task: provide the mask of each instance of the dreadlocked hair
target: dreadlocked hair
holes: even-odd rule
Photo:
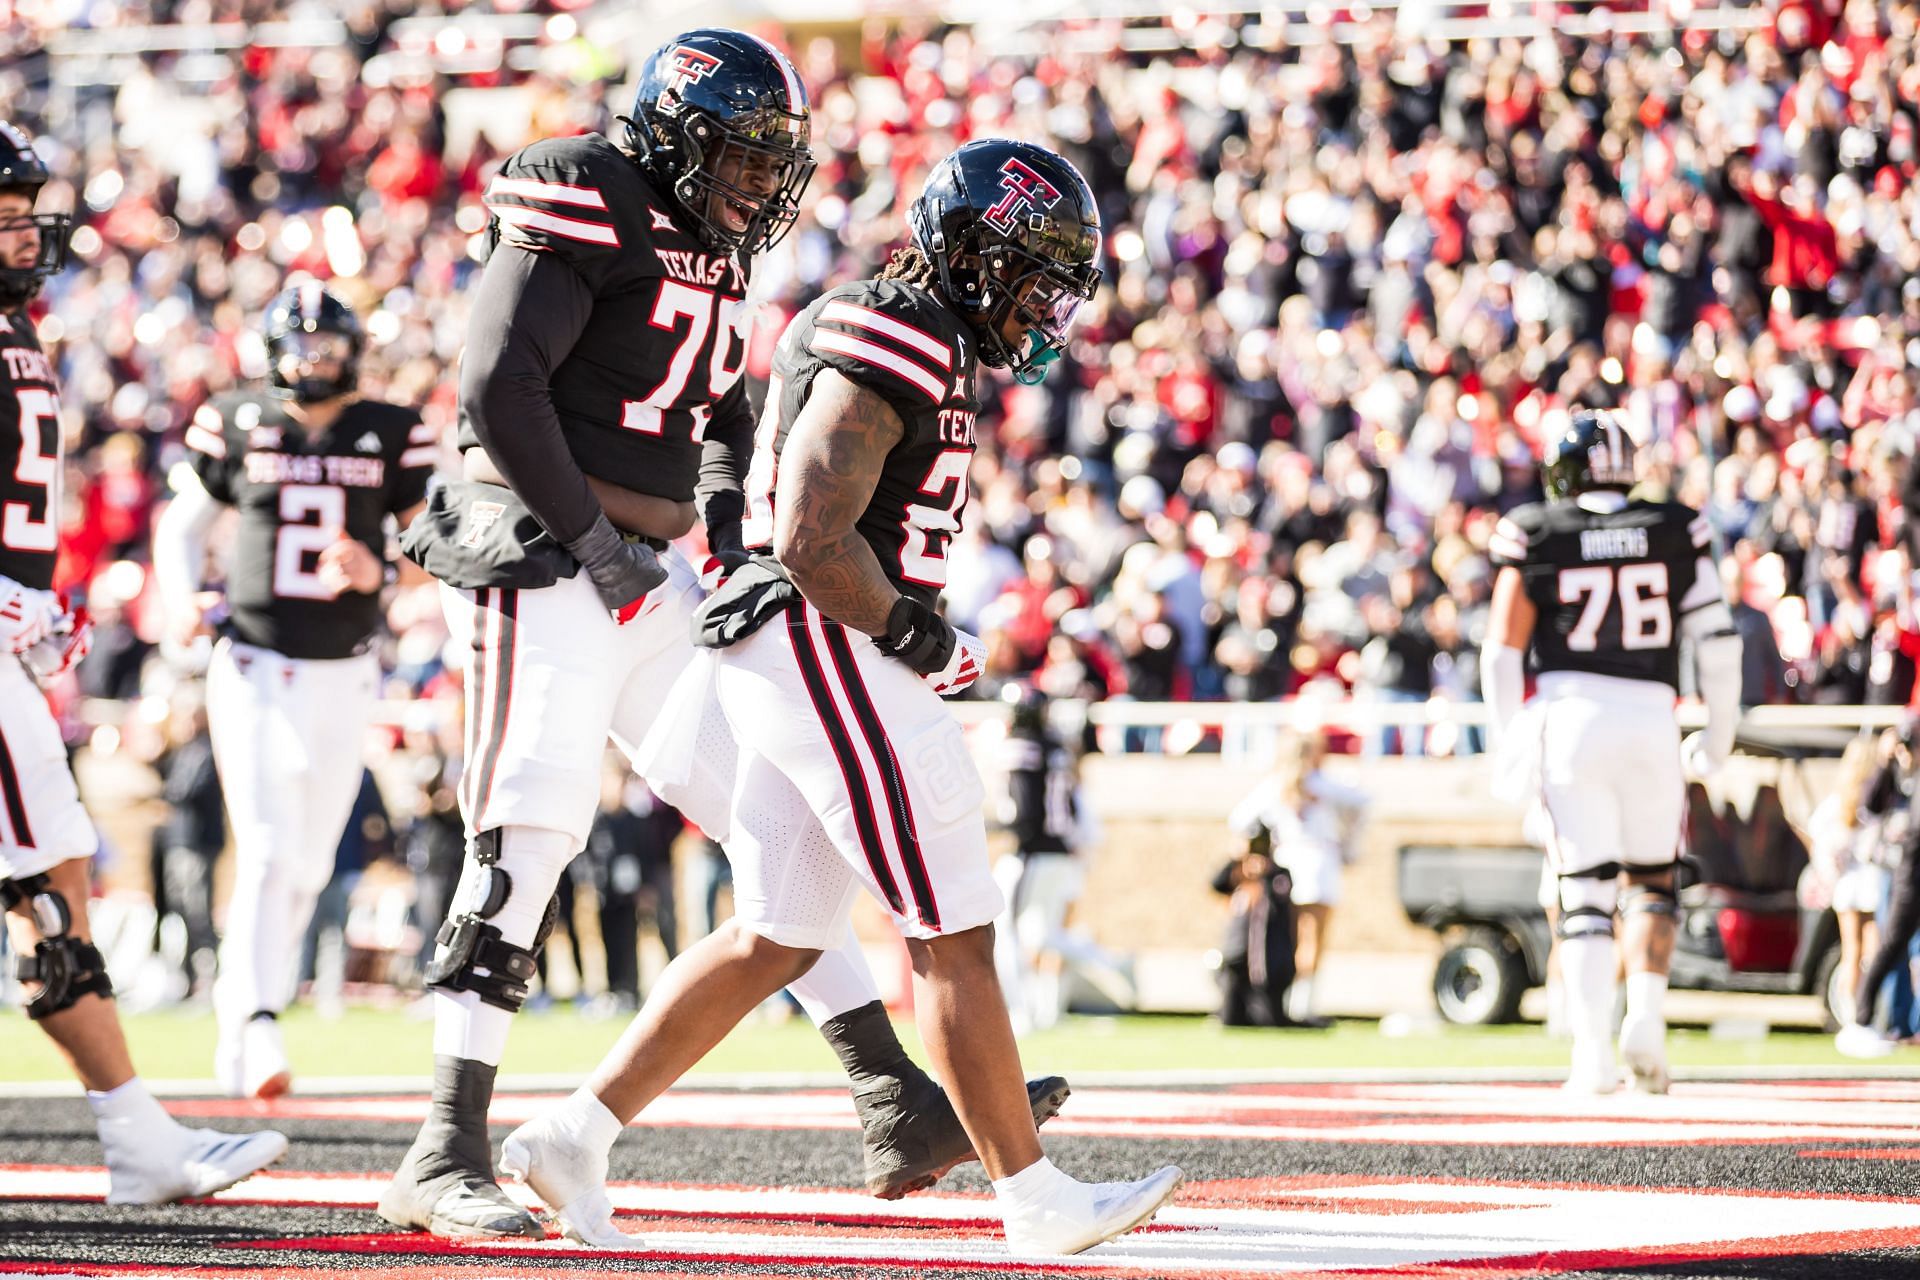
[[[914,286],[925,288],[937,287],[938,277],[934,264],[918,246],[909,245],[893,251],[888,263],[878,278],[884,281],[898,281]]]

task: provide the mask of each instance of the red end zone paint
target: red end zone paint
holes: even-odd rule
[[[1809,1257],[1877,1249],[1911,1247],[1920,1243],[1920,1235],[1908,1230],[1817,1233],[1753,1240],[1731,1240],[1690,1247],[1653,1247],[1569,1252],[1368,1269],[1316,1271],[1316,1280],[1372,1280],[1376,1278],[1420,1276],[1437,1280],[1528,1280],[1533,1277],[1628,1266],[1645,1266],[1773,1257]]]

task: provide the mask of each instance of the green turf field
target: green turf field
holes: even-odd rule
[[[1028,1067],[1071,1075],[1099,1072],[1251,1071],[1280,1069],[1563,1068],[1567,1049],[1532,1025],[1474,1030],[1433,1028],[1399,1037],[1383,1035],[1374,1021],[1345,1021],[1325,1032],[1227,1030],[1196,1016],[1075,1018],[1021,1042]],[[431,1058],[431,1022],[402,1009],[353,1008],[331,1020],[301,1008],[285,1017],[288,1052],[303,1077],[428,1074]],[[625,1022],[590,1019],[564,1008],[521,1015],[501,1072],[585,1074],[616,1039]],[[704,1073],[835,1073],[838,1063],[810,1024],[798,1017],[785,1022],[753,1021],[737,1030],[696,1069]],[[1834,1051],[1831,1036],[1783,1030],[1760,1040],[1721,1040],[1699,1029],[1674,1031],[1671,1054],[1676,1068],[1815,1067],[1851,1064]],[[138,1068],[150,1080],[188,1080],[208,1077],[215,1034],[211,1014],[199,1011],[135,1014],[124,1019]],[[63,1064],[49,1041],[11,1012],[0,1015],[0,1083],[67,1079]],[[1905,1050],[1884,1061],[1887,1065],[1920,1067],[1920,1050]],[[903,1038],[916,1045],[911,1024],[901,1024]]]

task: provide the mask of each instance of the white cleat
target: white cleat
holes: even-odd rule
[[[1168,1166],[1137,1182],[1091,1184],[1065,1179],[1060,1195],[1017,1212],[1003,1209],[1007,1246],[1014,1255],[1063,1256],[1077,1254],[1147,1223],[1171,1197],[1185,1175],[1178,1166]]]
[[[1613,1093],[1620,1083],[1620,1071],[1611,1042],[1601,1042],[1589,1045],[1575,1042],[1571,1071],[1563,1087],[1566,1094],[1577,1096],[1601,1096]]]
[[[1636,1020],[1629,1018],[1623,1026],[1620,1039],[1621,1057],[1628,1088],[1635,1092],[1660,1095],[1668,1094],[1671,1082],[1666,1053],[1666,1029],[1663,1020]]]
[[[1884,1057],[1893,1053],[1897,1045],[1872,1026],[1854,1023],[1841,1028],[1835,1038],[1835,1046],[1838,1052],[1851,1058],[1870,1059]]]
[[[566,1237],[597,1248],[639,1248],[642,1238],[619,1231],[613,1224],[613,1210],[605,1186],[609,1165],[607,1153],[576,1141],[543,1116],[520,1126],[502,1144],[500,1171],[529,1187],[554,1213]]]
[[[285,1136],[271,1129],[243,1135],[210,1130],[178,1128],[170,1141],[117,1152],[111,1145],[106,1152],[111,1185],[105,1202],[111,1205],[154,1205],[211,1195],[241,1181],[280,1159],[289,1147]]]

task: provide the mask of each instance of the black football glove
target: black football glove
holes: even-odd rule
[[[646,610],[649,594],[668,580],[669,573],[652,548],[643,543],[626,540],[613,526],[602,513],[585,534],[565,545],[588,575],[618,625],[629,622]]]
[[[885,636],[876,637],[876,644],[887,655],[903,662],[924,677],[946,669],[958,643],[958,636],[953,627],[926,605],[910,597],[901,596],[890,609]]]

